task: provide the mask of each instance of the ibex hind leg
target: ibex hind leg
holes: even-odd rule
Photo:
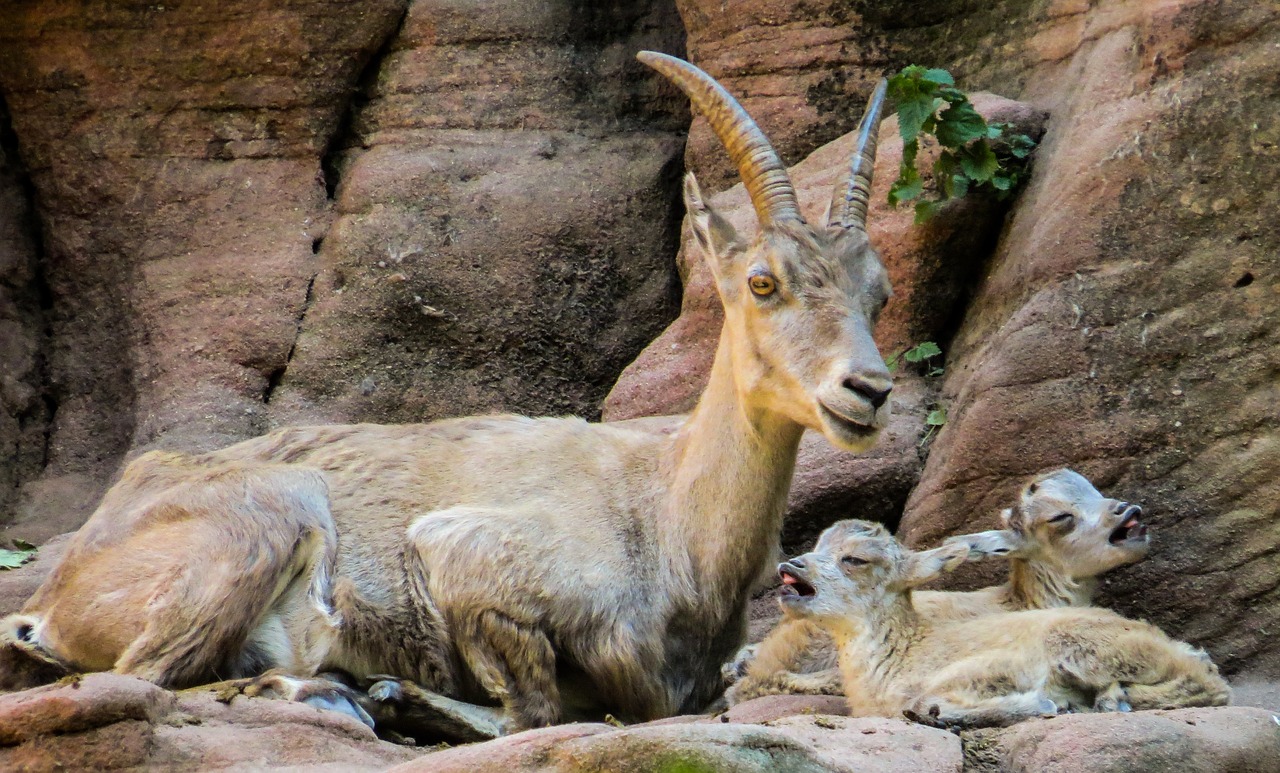
[[[936,727],[955,728],[974,728],[1007,726],[1020,721],[1037,717],[1055,716],[1058,712],[1058,706],[1039,689],[994,697],[971,700],[962,695],[927,695],[916,700],[903,712],[909,719]]]
[[[327,673],[309,677],[294,676],[277,669],[258,676],[225,681],[188,689],[188,693],[213,692],[220,701],[228,703],[238,695],[303,703],[318,708],[344,714],[374,729],[376,722],[364,705],[368,699],[363,693],[352,686],[349,679],[339,674]]]
[[[328,596],[328,584],[336,552],[336,534],[327,505],[327,492],[320,474],[304,470],[276,470],[265,480],[239,481],[223,500],[237,503],[234,509],[222,512],[222,524],[209,524],[196,511],[190,519],[192,544],[208,544],[209,549],[174,568],[150,600],[142,633],[119,657],[113,670],[172,687],[184,687],[219,678],[251,676],[276,667],[306,676],[313,674],[337,628]],[[215,542],[201,536],[212,529],[230,531]],[[254,484],[264,486],[262,493],[253,489]]]
[[[489,740],[504,735],[513,729],[512,721],[503,708],[476,705],[453,699],[424,689],[413,682],[389,676],[374,676],[368,678],[367,698],[361,700],[361,705],[374,717],[379,733],[390,731],[412,738],[421,743],[439,740],[467,743]]]

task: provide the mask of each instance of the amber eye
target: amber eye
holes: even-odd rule
[[[757,274],[749,277],[749,285],[752,292],[759,297],[765,297],[773,294],[776,290],[776,282],[774,278],[767,274]]]

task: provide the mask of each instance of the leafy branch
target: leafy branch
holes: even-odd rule
[[[955,87],[953,77],[945,69],[929,69],[913,64],[889,79],[888,94],[896,105],[904,148],[899,177],[891,186],[887,200],[893,206],[915,199],[915,223],[925,222],[946,200],[962,197],[971,191],[987,190],[1000,201],[1012,195],[1026,175],[1027,160],[1037,143],[1026,134],[1013,134],[1012,124],[989,123],[978,113],[964,93]],[[936,190],[926,197],[923,178],[916,165],[921,135],[934,138],[941,149],[933,165]]]

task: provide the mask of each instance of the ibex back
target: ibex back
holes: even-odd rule
[[[578,420],[496,416],[400,426],[328,426],[284,429],[207,455],[147,454],[131,464],[72,544],[62,563],[21,613],[1,627],[12,650],[71,669],[113,670],[176,686],[282,668],[301,676],[332,669],[355,675],[392,674],[446,695],[476,701],[500,701],[516,728],[558,722],[568,706],[639,721],[702,708],[721,688],[719,665],[742,644],[746,596],[773,556],[801,432],[810,427],[850,452],[868,448],[886,423],[891,380],[870,331],[891,290],[864,223],[883,84],[863,120],[863,141],[822,225],[806,224],[784,167],[764,136],[732,97],[702,71],[678,59],[645,51],[639,58],[678,84],[708,119],[738,165],[762,227],[754,239],[741,236],[707,204],[691,174],[683,187],[691,227],[715,277],[726,317],[708,387],[688,420],[670,435]]]

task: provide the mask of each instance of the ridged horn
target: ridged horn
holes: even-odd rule
[[[640,61],[666,77],[687,95],[697,110],[705,117],[737,167],[762,228],[766,229],[783,220],[795,220],[803,222],[794,187],[779,156],[753,120],[735,99],[709,75],[695,66],[678,58],[652,51],[641,51],[636,55]]]
[[[866,230],[866,221],[874,171],[879,123],[887,87],[887,80],[881,79],[872,94],[858,128],[858,144],[851,158],[849,176],[835,187],[826,225]]]

